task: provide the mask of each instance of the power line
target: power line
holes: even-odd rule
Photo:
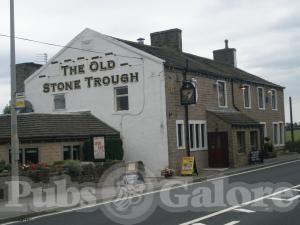
[[[57,47],[63,48],[67,48],[76,50],[88,52],[100,54],[106,54],[106,52],[103,52],[90,50],[74,47],[68,46],[57,44],[46,42],[36,40],[32,39],[25,38],[21,37],[16,37],[15,35],[14,39],[16,39],[31,42],[45,45]],[[116,56],[127,58],[143,59],[140,57],[128,56],[124,55],[114,54]],[[10,35],[2,34],[0,32],[0,36],[2,37],[6,37],[8,38],[12,37]]]

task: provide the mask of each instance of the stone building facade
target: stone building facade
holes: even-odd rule
[[[172,29],[151,34],[151,45],[146,45],[141,38],[136,42],[124,40],[105,35],[89,29],[85,29],[45,65],[25,80],[25,98],[31,102],[36,113],[50,113],[73,112],[89,110],[98,118],[108,124],[119,132],[124,144],[125,161],[132,161],[142,160],[155,174],[159,174],[161,169],[167,166],[172,168],[179,172],[181,165],[182,159],[186,154],[186,133],[189,133],[189,144],[191,148],[191,155],[195,156],[198,169],[209,167],[235,167],[247,165],[250,151],[261,150],[265,137],[269,137],[277,150],[284,148],[284,88],[238,68],[237,61],[236,49],[230,48],[227,39],[225,43],[225,48],[213,51],[214,59],[203,58],[183,51],[181,29]],[[180,101],[180,90],[183,84],[184,74],[189,82],[193,84],[197,91],[197,103],[189,106],[188,112],[189,122],[187,132],[185,121],[185,110]],[[63,102],[60,108],[56,108],[55,99]]]

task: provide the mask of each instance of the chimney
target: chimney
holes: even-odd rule
[[[137,41],[139,44],[144,45],[144,43],[145,39],[143,38],[138,38]]]
[[[176,28],[175,29],[165,30],[166,31],[155,32],[150,34],[151,38],[151,46],[159,47],[163,47],[175,50],[181,52],[182,52],[182,32],[180,29]]]
[[[225,43],[225,47],[224,49],[214,50],[213,52],[213,56],[215,61],[223,63],[229,65],[233,67],[237,67],[236,56],[236,49],[234,48],[229,48],[228,44],[228,40],[226,38]]]

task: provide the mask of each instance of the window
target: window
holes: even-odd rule
[[[24,164],[38,164],[39,162],[38,148],[26,148],[24,149],[19,149],[19,163]],[[9,162],[11,163],[12,158],[11,155],[11,148],[9,151]]]
[[[263,131],[264,137],[263,135],[264,138],[267,137],[267,126],[266,122],[261,122],[259,123],[263,125]]]
[[[273,125],[273,142],[274,146],[284,146],[285,144],[285,137],[284,139],[285,130],[284,123],[282,122],[274,122]]]
[[[272,110],[277,110],[277,91],[274,89],[272,89],[271,92],[271,100]]]
[[[242,153],[246,152],[246,145],[245,136],[245,132],[243,131],[238,131],[237,134],[237,141],[238,149],[238,153]]]
[[[218,101],[219,107],[227,107],[227,97],[226,82],[224,81],[217,81],[218,95]]]
[[[76,146],[64,146],[63,149],[63,160],[80,160],[80,146],[78,145],[74,145]]]
[[[32,163],[34,164],[38,164],[39,162],[38,149],[36,148],[26,148],[25,151],[25,163],[28,164]]]
[[[260,87],[257,88],[258,101],[258,105],[259,109],[264,110],[265,110],[265,97],[264,88]]]
[[[180,149],[181,149],[185,148],[185,137],[184,128],[184,124],[183,120],[178,120],[176,121],[176,125],[177,141],[177,148]]]
[[[66,107],[64,106],[66,105],[65,98],[65,94],[56,94],[58,95],[54,95],[54,109],[57,110],[65,110]]]
[[[115,97],[116,111],[124,111],[129,110],[128,90],[128,88],[126,85],[125,87],[121,87],[115,88]]]
[[[190,149],[193,150],[203,150],[207,149],[207,132],[206,121],[196,120],[192,120],[190,121],[189,122],[189,129],[190,145]]]
[[[258,135],[257,131],[251,131],[250,134],[250,140],[251,146],[251,150],[257,150],[258,148]]]
[[[244,108],[251,108],[251,95],[250,86],[248,85],[243,85],[243,89],[244,103]]]
[[[200,150],[206,150],[207,148],[207,128],[206,121],[196,120],[192,120],[190,121],[189,122],[189,139],[190,149],[191,151]],[[185,136],[184,121],[182,120],[177,120],[176,123],[177,144],[177,149],[184,149],[185,147]]]

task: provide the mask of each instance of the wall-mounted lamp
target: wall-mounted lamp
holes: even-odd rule
[[[267,94],[270,95],[272,94],[272,90],[271,89],[267,91]]]
[[[240,89],[243,90],[244,90],[248,87],[245,85],[240,85]]]

